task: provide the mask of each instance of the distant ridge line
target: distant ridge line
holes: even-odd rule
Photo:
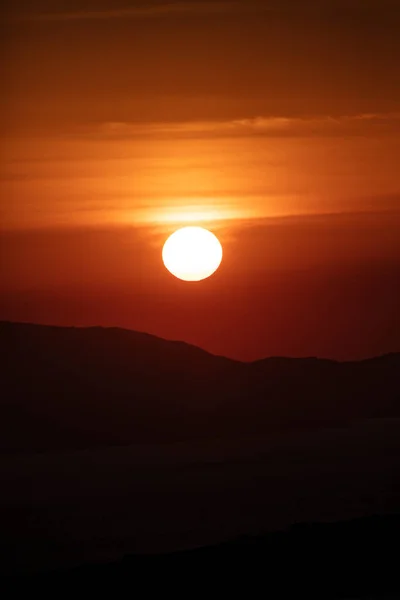
[[[45,324],[21,321],[16,321],[0,320],[0,335],[3,327],[23,327],[62,330],[85,331],[102,331],[106,332],[111,331],[120,332],[140,336],[173,344],[177,344],[197,350],[207,354],[213,357],[220,358],[236,363],[254,365],[265,363],[265,361],[292,361],[309,362],[313,361],[318,362],[341,364],[353,364],[362,363],[395,357],[400,355],[400,350],[395,352],[389,352],[360,359],[342,360],[325,357],[320,357],[311,355],[307,356],[294,356],[272,355],[263,357],[249,361],[245,361],[214,353],[199,346],[183,340],[165,338],[161,336],[142,331],[117,326],[95,325],[90,326]]]

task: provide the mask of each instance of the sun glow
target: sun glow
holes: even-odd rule
[[[165,267],[176,277],[185,281],[199,281],[212,275],[218,268],[222,260],[222,247],[216,236],[208,230],[201,227],[191,227],[180,228],[172,234],[165,242],[162,252],[162,257]]]
[[[228,205],[222,202],[217,206],[207,206],[207,204],[199,202],[198,204],[186,205],[183,208],[178,205],[170,208],[159,208],[155,211],[149,212],[147,217],[150,222],[157,224],[168,224],[187,225],[195,223],[200,226],[217,221],[219,222],[242,218],[247,215],[243,211]],[[171,200],[170,204],[174,204]]]

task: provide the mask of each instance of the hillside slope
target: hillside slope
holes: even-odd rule
[[[68,328],[1,322],[0,327],[0,374],[3,392],[0,407],[1,450],[8,452],[83,447],[101,445],[167,441],[222,436],[258,434],[290,428],[330,426],[364,418],[400,416],[400,353],[358,362],[340,363],[328,360],[271,358],[251,363],[242,363],[216,356],[184,343],[168,341],[147,334],[119,329],[95,328]]]

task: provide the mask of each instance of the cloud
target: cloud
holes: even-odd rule
[[[18,17],[15,20],[23,20],[43,22],[70,21],[95,20],[124,19],[138,19],[159,17],[171,15],[181,15],[222,14],[226,13],[259,10],[264,11],[269,9],[257,2],[251,2],[245,3],[238,1],[230,0],[226,1],[210,0],[206,0],[202,1],[198,0],[193,2],[177,2],[150,4],[122,9],[90,10],[84,10],[68,12],[52,13],[48,13]]]
[[[73,11],[46,13],[30,12],[23,15],[11,6],[9,10],[15,14],[10,20],[15,21],[44,22],[122,19],[143,19],[154,18],[172,15],[187,15],[216,14],[252,12],[266,12],[297,15],[302,14],[317,14],[321,17],[326,16],[332,17],[340,13],[359,12],[375,13],[377,10],[382,16],[382,11],[390,11],[397,10],[399,0],[371,0],[367,3],[363,0],[305,0],[301,2],[293,0],[189,0],[174,2],[153,1],[149,0],[127,8],[114,8],[110,0],[110,7],[96,10],[85,8]]]
[[[87,131],[87,135],[93,135],[108,139],[157,138],[191,138],[267,136],[271,137],[336,136],[379,135],[397,135],[400,131],[400,113],[378,113],[376,114],[364,114],[334,117],[330,116],[320,116],[305,118],[271,117],[260,117],[229,120],[178,122],[138,123],[109,122],[99,125],[95,132]]]

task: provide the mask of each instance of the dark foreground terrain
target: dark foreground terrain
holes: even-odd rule
[[[196,596],[201,592],[211,596],[238,593],[275,598],[291,597],[318,598],[374,598],[379,599],[400,597],[400,585],[398,574],[400,527],[400,515],[374,517],[327,524],[301,524],[291,527],[288,531],[272,533],[256,537],[245,537],[223,544],[163,555],[128,555],[118,562],[43,573],[32,576],[6,579],[7,584],[24,585],[31,591],[38,586],[48,586],[61,590],[63,585],[94,590],[113,588],[114,592],[124,589],[125,593],[158,591],[163,594],[168,592],[181,593],[186,597]]]
[[[183,343],[171,342],[136,332],[101,328],[75,329],[0,322],[0,532],[0,571],[10,585],[56,584],[58,590],[70,582],[87,582],[89,586],[120,583],[137,592],[138,586],[181,587],[187,598],[206,586],[205,593],[222,595],[241,584],[244,596],[256,584],[266,597],[383,598],[397,592],[395,577],[398,553],[400,498],[400,353],[357,362],[341,363],[329,360],[272,358],[246,364],[218,357]]]

